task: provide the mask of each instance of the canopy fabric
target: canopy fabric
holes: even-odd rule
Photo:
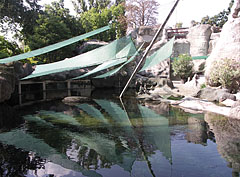
[[[175,38],[174,37],[169,41],[157,51],[150,56],[146,58],[145,64],[144,65],[139,72],[143,71],[158,64],[164,60],[168,58],[172,55],[173,46]]]
[[[29,52],[14,56],[2,59],[0,59],[0,64],[4,64],[7,63],[24,59],[37,56],[43,54],[53,51],[66,46],[74,43],[84,39],[90,37],[94,35],[105,31],[110,29],[109,25],[104,27],[100,28],[96,30],[92,31],[82,35],[77,36],[61,42],[59,42],[55,44],[44,47],[33,51]]]
[[[85,53],[74,57],[57,62],[48,64],[37,65],[33,73],[30,75],[22,79],[23,80],[32,78],[46,75],[51,74],[78,69],[82,68],[101,64],[107,61],[112,60],[123,58],[134,55],[136,51],[136,49],[131,38],[132,37],[123,37],[123,38],[116,40],[105,46],[103,46]],[[125,47],[128,46],[128,48]]]
[[[120,66],[119,67],[112,70],[108,72],[98,76],[94,77],[95,78],[103,78],[111,76],[120,71],[120,69],[121,69],[127,64],[133,61],[137,55],[138,55],[144,44],[144,43],[139,47],[138,51],[136,51],[134,55],[128,60]]]
[[[107,61],[100,65],[95,68],[87,73],[81,76],[79,76],[72,79],[78,79],[86,77],[90,75],[106,69],[117,65],[122,63],[126,61],[128,59],[126,58],[121,58],[123,59],[119,59]]]
[[[107,121],[100,111],[93,106],[85,103],[83,104],[77,105],[77,107],[81,109],[91,116],[92,117],[97,119],[105,123],[107,123]]]
[[[146,141],[154,146],[159,150],[162,152],[163,156],[164,156],[171,162],[172,157],[171,152],[171,143],[169,126],[168,119],[156,113],[150,109],[144,106],[138,105],[138,107],[142,116],[145,137],[145,141]]]

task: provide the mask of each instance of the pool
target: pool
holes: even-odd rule
[[[240,121],[230,119],[214,114],[195,114],[186,112],[163,103],[141,103],[132,97],[121,101],[113,98],[103,99],[98,98],[79,103],[66,104],[60,101],[53,101],[36,104],[12,111],[4,108],[9,113],[1,115],[0,144],[0,159],[1,167],[0,176],[41,176],[46,177],[50,176],[63,177],[81,176],[126,177],[130,176],[143,177],[222,177],[239,176],[240,168]]]

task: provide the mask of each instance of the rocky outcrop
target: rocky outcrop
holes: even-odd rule
[[[186,54],[190,55],[190,42],[185,39],[178,39],[174,41],[173,52],[172,58],[173,57],[177,57],[181,54]]]
[[[207,87],[207,88],[202,89],[198,94],[197,96],[202,99],[205,100],[213,102],[221,102],[227,99],[230,99],[234,101],[236,100],[236,96],[234,94],[228,93],[230,92],[226,89],[222,89],[214,88]]]
[[[207,59],[206,64],[206,69],[205,74],[208,84],[212,85],[211,81],[209,79],[211,71],[214,66],[215,61],[228,58],[229,59],[234,59],[239,62],[240,62],[240,32],[239,34],[240,28],[240,18],[236,18],[231,20],[230,20],[224,25],[218,41],[215,48],[213,50],[211,54]]]
[[[14,68],[2,65],[1,67],[0,65],[0,103],[5,101],[9,99],[10,99],[12,93],[14,92],[16,79],[15,74]]]
[[[190,52],[191,56],[205,56],[209,53],[208,52],[210,37],[212,32],[211,27],[210,25],[205,25],[201,24],[190,28],[189,31],[188,36],[187,34],[187,39],[190,43]]]
[[[144,26],[142,26],[140,27],[136,29],[131,32],[131,37],[132,35],[133,39],[135,39],[137,46],[141,45],[143,42],[150,43],[158,29],[157,25],[156,27]],[[157,41],[161,40],[162,36],[162,35],[161,33],[158,37]]]
[[[233,118],[240,119],[240,101],[238,101],[232,105],[230,112],[230,117]]]
[[[217,41],[218,41],[220,37],[220,33],[212,33],[210,39],[208,51],[208,54],[211,54],[213,49],[216,47]]]

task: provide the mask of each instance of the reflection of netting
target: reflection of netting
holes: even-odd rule
[[[42,48],[29,52],[18,55],[3,59],[0,60],[0,63],[7,63],[24,59],[33,57],[50,52],[58,49],[63,47],[74,43],[84,39],[86,38],[94,35],[107,30],[111,28],[108,26],[104,26],[106,27],[100,28],[98,29],[82,35],[74,37],[70,39],[48,46]]]
[[[38,65],[36,67],[35,71],[30,75],[23,79],[27,79],[56,73],[73,70],[96,65],[101,64],[108,61],[110,62],[114,60],[118,60],[130,56],[134,55],[136,51],[136,49],[131,38],[129,37],[123,37],[123,38],[116,40],[111,43],[107,45],[88,52],[74,57],[57,62],[48,64]]]

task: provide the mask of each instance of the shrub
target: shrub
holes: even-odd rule
[[[232,92],[236,92],[239,89],[240,85],[240,62],[237,61],[233,59],[229,59],[225,58],[225,59],[214,61],[216,62],[213,62],[210,74],[208,84],[209,82],[211,86],[220,86],[220,85],[224,88],[228,89]]]
[[[178,76],[185,81],[186,81],[188,77],[192,76],[193,72],[193,64],[191,56],[190,56],[186,54],[181,54],[177,59],[175,58],[172,64],[172,68],[174,72],[173,73],[174,76]]]

